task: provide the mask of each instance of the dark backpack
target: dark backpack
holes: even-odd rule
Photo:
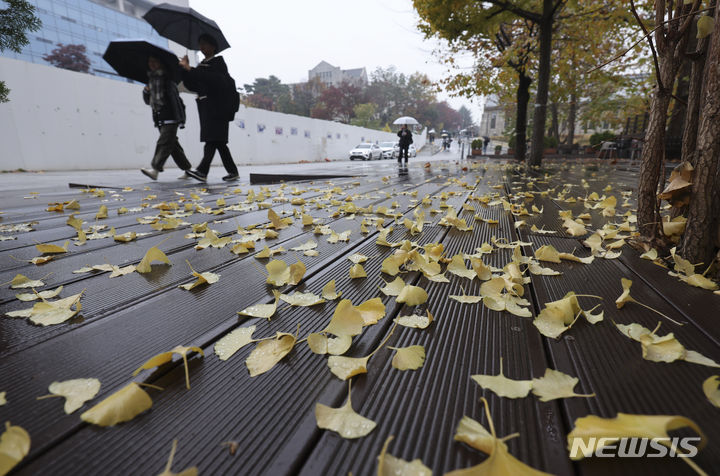
[[[238,112],[240,104],[240,95],[236,88],[236,84],[233,78],[228,74],[227,78],[228,96],[228,120],[233,121],[236,113]]]

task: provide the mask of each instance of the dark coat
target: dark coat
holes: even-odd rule
[[[162,106],[158,108],[153,108],[152,113],[153,119],[155,126],[159,128],[167,121],[173,121],[179,124],[183,127],[186,120],[185,106],[180,96],[175,82],[169,79],[162,79]],[[150,106],[150,92],[143,89],[143,99],[146,104]]]
[[[404,148],[410,147],[408,146],[413,143],[412,134],[409,129],[402,129],[396,134],[399,138],[399,147]]]
[[[197,103],[201,132],[200,142],[228,142],[229,123],[228,118],[229,114],[228,109],[229,100],[228,95],[228,80],[229,76],[227,66],[222,57],[215,56],[208,60],[204,60],[196,67],[188,71],[182,70],[182,79],[186,88],[198,94]]]

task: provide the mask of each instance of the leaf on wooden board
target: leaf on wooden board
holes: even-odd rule
[[[173,359],[173,355],[177,354],[181,356],[184,364],[186,381],[186,387],[189,391],[190,387],[189,372],[187,357],[188,352],[195,352],[204,357],[204,353],[201,348],[194,346],[187,347],[183,346],[177,346],[169,351],[158,354],[152,357],[133,372],[133,376],[137,375],[140,371],[157,367],[169,362]]]
[[[380,454],[377,458],[378,462],[378,467],[377,476],[432,476],[432,470],[423,464],[420,459],[415,459],[409,462],[391,455],[387,452],[389,444],[394,437],[390,435],[386,440],[383,446]]]
[[[48,389],[51,395],[43,397],[38,397],[39,399],[48,397],[57,396],[63,397],[66,399],[64,407],[65,414],[71,414],[82,406],[85,402],[90,400],[96,396],[100,389],[101,385],[100,380],[93,378],[82,378],[56,382],[52,382]]]
[[[82,414],[81,419],[86,422],[105,427],[128,421],[152,407],[152,399],[137,383],[132,382],[109,396]]]
[[[225,361],[227,360],[239,350],[248,344],[255,341],[252,337],[252,335],[256,329],[256,325],[250,325],[252,326],[242,327],[236,329],[224,336],[215,343],[214,347],[214,351],[220,360]]]
[[[4,475],[10,472],[29,452],[31,444],[31,440],[27,431],[22,427],[10,424],[10,422],[5,422],[5,430],[0,437],[0,475]]]
[[[198,469],[195,467],[190,467],[178,473],[172,472],[172,465],[177,446],[177,439],[174,439],[172,445],[170,454],[165,468],[163,472],[157,476],[198,476]]]
[[[276,336],[266,339],[260,340],[247,358],[245,363],[251,377],[260,375],[270,370],[292,350],[297,340],[297,335],[287,333],[277,332]]]
[[[256,304],[248,307],[241,311],[237,311],[239,315],[259,318],[264,318],[270,320],[275,313],[277,309],[277,305],[281,294],[278,290],[273,290],[273,294],[275,299],[273,303],[269,304]]]
[[[334,431],[344,438],[349,439],[353,439],[363,437],[369,434],[376,426],[375,422],[356,413],[352,408],[351,395],[351,383],[348,381],[348,397],[344,405],[338,408],[333,408],[317,402],[315,409],[315,415],[318,428]]]

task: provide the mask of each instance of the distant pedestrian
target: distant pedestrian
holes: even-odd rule
[[[156,58],[151,55],[148,59],[148,84],[143,91],[143,98],[145,103],[151,105],[153,120],[160,133],[150,168],[141,168],[142,173],[154,180],[157,180],[158,174],[163,171],[164,165],[168,157],[171,156],[179,168],[186,172],[191,169],[191,165],[186,156],[177,138],[177,129],[183,127],[186,119],[185,106],[179,95],[177,86],[169,73],[169,68]]]
[[[238,171],[228,147],[229,123],[234,115],[229,84],[230,78],[226,64],[223,58],[215,55],[217,48],[217,42],[212,36],[204,34],[199,37],[199,47],[205,58],[197,67],[191,68],[187,55],[181,61],[183,83],[190,90],[199,94],[196,100],[198,109],[201,132],[200,140],[205,143],[203,158],[197,169],[187,171],[188,175],[200,181],[205,182],[216,150],[218,151],[228,175],[222,178],[226,181],[233,181],[238,179]]]
[[[490,138],[488,136],[484,136],[483,139],[483,153],[486,154],[487,154],[487,150],[490,142]]]
[[[406,124],[403,124],[400,131],[397,134],[399,138],[399,148],[398,163],[402,165],[403,157],[405,165],[407,165],[409,153],[409,148],[413,141],[412,134],[410,130],[408,129]]]

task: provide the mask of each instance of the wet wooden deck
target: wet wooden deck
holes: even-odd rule
[[[518,201],[518,193],[574,185],[568,195],[607,194],[619,194],[634,190],[637,171],[625,163],[595,167],[549,163],[554,173],[523,176],[500,162],[433,162],[429,169],[415,163],[403,177],[392,167],[381,163],[364,176],[268,185],[172,183],[112,184],[103,197],[77,189],[42,189],[35,199],[31,191],[2,193],[0,226],[34,222],[31,232],[1,232],[17,239],[0,242],[0,282],[10,281],[16,274],[45,279],[45,290],[63,285],[62,298],[84,290],[80,315],[63,324],[41,327],[20,318],[0,317],[0,392],[6,391],[8,403],[0,407],[0,420],[24,427],[33,439],[30,453],[11,474],[157,474],[163,470],[173,439],[179,439],[173,469],[196,465],[202,474],[376,474],[376,460],[387,437],[395,435],[388,452],[407,461],[418,458],[436,474],[480,464],[488,456],[452,439],[460,419],[465,414],[487,425],[480,397],[487,397],[498,436],[521,433],[507,442],[510,453],[530,467],[556,474],[693,474],[679,458],[588,458],[575,463],[568,458],[566,436],[577,418],[590,414],[608,417],[623,413],[684,415],[701,425],[709,443],[693,460],[710,474],[720,467],[720,411],[707,401],[700,386],[719,370],[684,362],[654,363],[642,359],[639,344],[621,335],[612,323],[639,323],[651,329],[658,323],[658,315],[640,306],[615,307],[622,276],[633,280],[632,296],[686,325],[663,324],[664,331],[673,332],[686,347],[720,362],[719,295],[681,283],[625,245],[620,259],[541,264],[562,272],[559,276],[532,276],[524,291],[533,315],[570,291],[601,296],[605,319],[596,325],[580,322],[556,340],[541,336],[529,318],[450,300],[447,295],[478,295],[481,282],[446,273],[449,283],[432,282],[417,271],[402,274],[404,281],[425,288],[430,299],[419,309],[410,308],[379,292],[378,285],[393,278],[380,272],[381,264],[395,249],[376,244],[378,230],[360,231],[364,213],[334,214],[339,205],[387,207],[414,221],[414,210],[426,211],[423,232],[412,236],[398,219],[388,240],[443,244],[445,256],[472,252],[494,238],[533,243],[520,249],[527,256],[544,244],[584,257],[590,254],[578,238],[564,233],[558,210],[586,211],[581,200],[572,205],[538,193],[525,206],[536,205],[543,212],[521,217],[473,198],[483,196]],[[319,243],[315,258],[290,250],[273,257],[292,263],[300,259],[308,269],[300,283],[280,290],[319,292],[331,279],[353,305],[381,296],[387,315],[355,338],[347,356],[366,356],[389,335],[395,317],[429,310],[436,319],[426,330],[399,327],[370,361],[367,373],[352,378],[353,409],[378,424],[368,436],[350,441],[317,427],[313,410],[318,402],[337,408],[347,399],[347,384],[328,371],[327,356],[314,354],[301,342],[268,373],[250,378],[244,361],[255,346],[248,345],[224,362],[212,350],[218,340],[236,328],[256,324],[255,338],[299,330],[300,339],[327,326],[338,301],[310,307],[280,306],[271,320],[239,317],[237,311],[274,299],[261,271],[268,260],[254,257],[263,247],[291,249],[312,240]],[[275,238],[258,241],[253,252],[237,256],[227,247],[196,250],[189,225],[159,232],[136,219],[159,214],[158,204],[186,200],[198,211],[181,219],[190,224],[206,222],[221,237],[241,238],[237,229],[268,224],[268,210],[247,199],[250,189],[279,214],[301,209],[290,200],[304,198],[306,212],[338,233],[351,230],[348,242],[331,243],[297,218]],[[575,392],[597,396],[540,402],[536,397],[504,399],[472,382],[470,374],[498,374],[502,356],[505,375],[517,379],[538,378],[549,368],[580,378]],[[152,391],[153,409],[115,427],[103,429],[83,422],[78,415],[133,380],[163,387]],[[90,240],[39,266],[24,261],[39,255],[35,243],[63,244],[77,235],[65,222],[72,212],[89,224],[112,226],[118,232],[148,233],[126,244],[107,238]],[[53,381],[92,377],[102,381],[100,393],[77,412],[66,416],[60,399],[36,400]],[[138,263],[150,246],[160,246],[173,265],[154,265],[152,272],[109,279],[107,274],[73,274],[80,267],[105,263],[124,266]],[[206,354],[189,358],[190,390],[186,389],[182,359],[133,377],[131,373],[150,357],[179,345],[199,346]],[[421,369],[402,372],[391,367],[392,348],[423,344],[427,357]],[[220,273],[219,282],[187,291],[177,286],[193,281],[186,259],[197,272]],[[4,313],[28,307],[6,283],[0,290],[0,312]],[[475,229],[463,231],[439,225],[448,208],[453,208]],[[368,278],[350,279],[348,257],[356,252],[371,257],[363,264]],[[501,268],[513,257],[511,249],[497,249],[484,257],[486,264]],[[47,203],[77,200],[81,209],[48,213]],[[590,230],[608,221],[593,210]],[[108,207],[107,219],[94,219],[101,204]],[[530,226],[557,231],[553,234],[531,233]],[[222,442],[237,442],[234,455]],[[131,210],[118,216],[121,206]],[[522,218],[528,226],[514,226]]]

